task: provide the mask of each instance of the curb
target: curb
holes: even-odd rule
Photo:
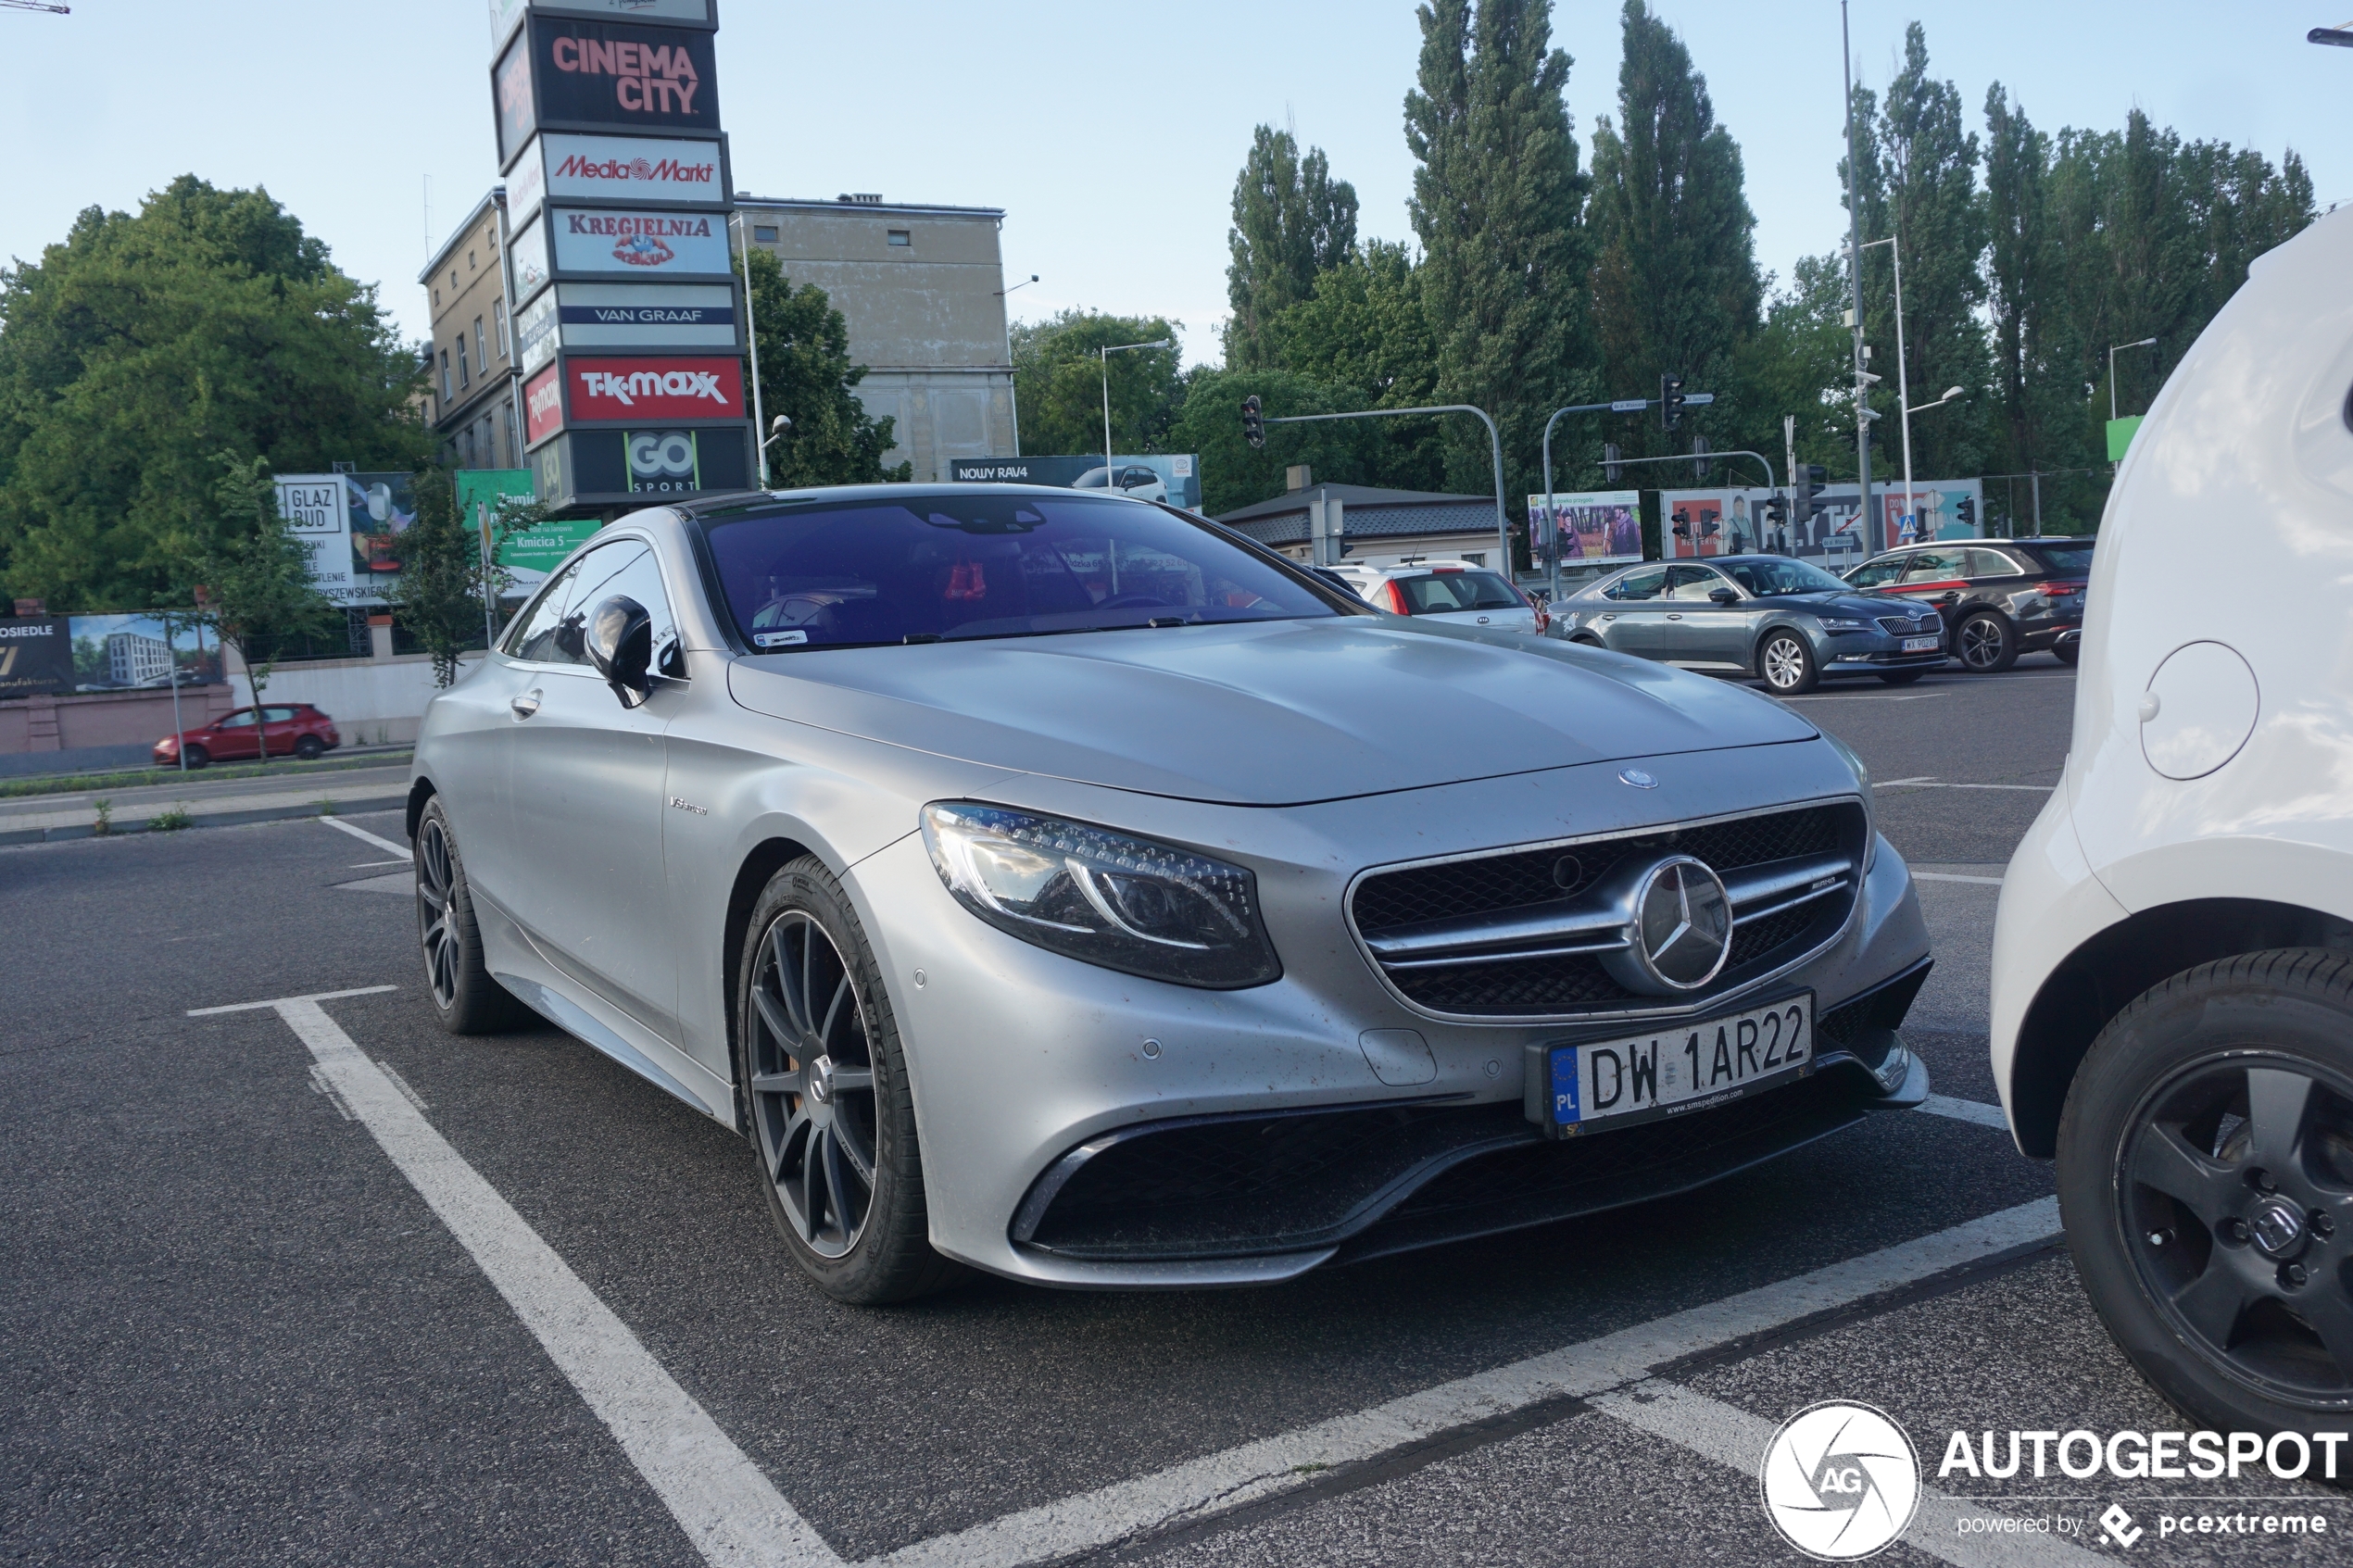
[[[233,826],[327,815],[347,815],[396,808],[403,796],[336,800],[331,811],[318,799],[292,805],[208,813],[192,810],[185,828],[163,831],[184,831],[198,828]],[[101,836],[94,824],[72,824],[36,829],[0,831],[0,847],[78,840]],[[154,832],[150,819],[114,823],[104,836],[126,836]],[[378,798],[391,803],[383,807],[374,803]]]

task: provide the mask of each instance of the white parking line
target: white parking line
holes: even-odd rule
[[[316,820],[374,847],[398,856],[404,863],[409,859],[411,852],[409,847],[377,835],[333,816],[321,816]]]
[[[2004,1252],[2050,1240],[2059,1232],[2056,1198],[2045,1198],[1870,1254],[1571,1347],[1429,1388],[1394,1400],[913,1545],[873,1561],[891,1568],[1008,1568],[1101,1548],[1200,1515],[1278,1495],[1305,1484],[1304,1476],[1337,1464],[1356,1462],[1551,1399],[1593,1395],[1642,1381],[1659,1365]]]
[[[1914,871],[1912,874],[1914,881],[1978,884],[1998,887],[2003,884],[2003,878],[1950,873],[1940,873]]]
[[[320,1007],[321,999],[394,990],[381,987],[192,1010],[190,1017],[273,1009],[309,1048],[320,1073],[469,1253],[598,1417],[712,1568],[837,1568],[842,1561],[585,1283],[426,1120],[418,1106]]]
[[[2051,793],[2057,786],[2043,786],[2024,784],[1939,782],[1931,776],[1879,782],[1873,787],[1877,789],[1903,787],[1991,791],[2013,791],[2041,793]]]
[[[1667,1382],[1654,1380],[1594,1399],[1595,1406],[1620,1421],[1714,1461],[1753,1479],[1761,1474],[1763,1456],[1776,1428],[1769,1421]],[[2016,1565],[2092,1564],[2104,1559],[2044,1534],[1960,1534],[1957,1522],[1962,1517],[1983,1518],[1995,1512],[1923,1485],[1915,1516],[1902,1538],[1909,1545],[1962,1568],[2012,1568]]]
[[[1999,1106],[1945,1096],[1931,1094],[1919,1109],[1931,1113],[2008,1132],[2008,1123]]]
[[[1934,692],[1880,694],[1843,692],[1828,692],[1810,695],[1782,697],[1778,699],[1786,702],[1796,702],[1828,700],[1856,700],[1909,701],[1925,700],[1950,695],[1943,690]]]

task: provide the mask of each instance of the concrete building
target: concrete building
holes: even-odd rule
[[[168,678],[173,671],[173,659],[168,643],[138,633],[120,632],[108,634],[105,642],[111,684],[128,686]]]
[[[445,458],[462,470],[522,467],[519,383],[502,258],[506,232],[504,186],[491,190],[455,229],[418,280],[429,292],[432,332],[428,421],[446,443]]]
[[[817,284],[845,318],[851,360],[869,369],[855,392],[874,417],[894,419],[895,444],[884,464],[911,463],[916,482],[948,481],[952,458],[1019,456],[1000,238],[1002,209],[888,203],[876,194],[844,195],[834,200],[765,199],[740,194],[734,222],[749,227],[749,244],[774,254],[793,285]]]
[[[1349,546],[1348,564],[1389,567],[1411,558],[1456,558],[1485,566],[1494,561],[1498,548],[1493,496],[1414,492],[1349,484],[1315,484],[1304,468],[1292,470],[1298,485],[1284,495],[1219,516],[1215,521],[1300,560],[1311,561],[1310,508],[1334,497],[1342,502],[1342,534]]]

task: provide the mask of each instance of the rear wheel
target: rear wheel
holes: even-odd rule
[[[190,744],[183,746],[182,755],[187,768],[193,771],[204,769],[211,759],[207,748],[200,745]]]
[[[324,755],[325,747],[322,742],[314,735],[303,735],[295,742],[294,750],[296,757],[304,760],[315,760]]]
[[[2015,663],[2019,653],[2017,633],[2007,618],[1992,610],[1979,610],[1966,617],[1956,630],[1956,649],[1964,667],[1973,672],[1991,673],[2006,671]]]
[[[2353,1410],[2353,960],[2339,953],[2292,948],[2250,955],[2186,971],[2143,994],[2109,1024],[2088,1053],[2070,1090],[2058,1134],[2057,1186],[2070,1246],[2086,1290],[2120,1348],[2161,1393],[2217,1430],[2342,1431]]]
[[[1758,668],[1766,685],[1777,696],[1793,696],[1810,692],[1818,684],[1819,674],[1813,654],[1805,638],[1793,631],[1781,630],[1769,633],[1759,647]]]
[[[947,1286],[963,1272],[930,1248],[924,1180],[910,1089],[892,1010],[871,948],[839,885],[819,859],[808,856],[780,869],[763,892],[749,922],[738,987],[737,1031],[753,1145],[774,1222],[799,1267],[827,1295],[849,1303],[876,1305],[911,1299]]]
[[[2055,657],[2064,665],[2074,666],[2078,663],[2080,653],[2080,642],[2069,642],[2055,646],[2053,650]]]
[[[447,814],[437,797],[428,802],[421,816],[412,849],[420,936],[428,985],[427,995],[442,1029],[458,1035],[493,1033],[523,1021],[528,1010],[487,972],[471,892]]]

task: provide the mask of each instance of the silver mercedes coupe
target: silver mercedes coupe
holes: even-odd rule
[[[1026,486],[887,486],[724,497],[640,511],[604,528],[541,587],[484,662],[427,709],[408,805],[425,973],[442,1023],[471,1035],[536,1013],[746,1136],[785,1245],[823,1290],[858,1303],[908,1299],[973,1267],[1042,1285],[1097,1288],[1227,1286],[1596,1212],[1713,1181],[1929,1093],[1926,1071],[1897,1035],[1931,960],[1909,871],[1874,827],[1867,774],[1849,750],[1764,696],[1615,652],[1384,614],[1213,522],[1144,500]]]

